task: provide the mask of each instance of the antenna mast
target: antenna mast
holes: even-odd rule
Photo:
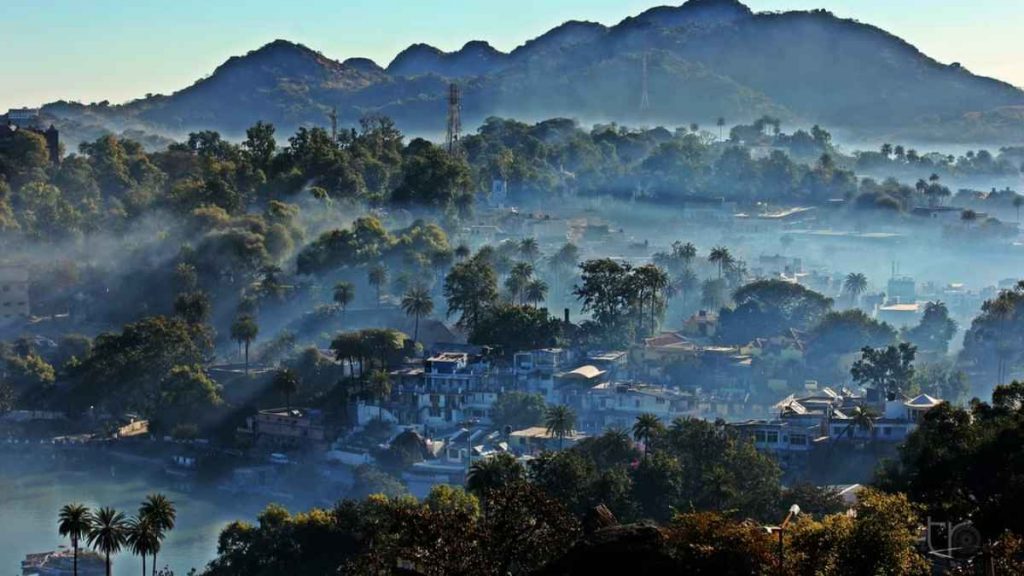
[[[337,119],[338,119],[336,107],[332,107],[331,113],[328,113],[328,117],[331,121],[331,127],[332,141],[337,143]]]
[[[642,58],[642,88],[640,106],[640,112],[648,112],[650,109],[650,105],[648,87],[648,57],[645,52]]]
[[[449,89],[447,121],[447,129],[446,146],[449,154],[454,155],[458,153],[458,147],[461,129],[461,91],[459,87],[456,83],[451,83]]]

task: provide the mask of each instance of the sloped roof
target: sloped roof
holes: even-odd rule
[[[605,372],[592,365],[585,365],[577,368],[562,375],[563,378],[570,378],[591,380],[604,374]]]
[[[904,403],[909,407],[919,407],[921,408],[938,406],[942,401],[926,394],[921,394],[916,397]]]

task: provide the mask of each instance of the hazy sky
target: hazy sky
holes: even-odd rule
[[[662,2],[646,0],[59,0],[0,0],[0,108],[37,104],[62,98],[88,102],[106,99],[118,102],[152,93],[167,93],[183,87],[210,72],[228,57],[250,51],[278,37],[300,42],[339,60],[353,56],[368,56],[383,65],[410,43],[425,42],[446,50],[458,49],[468,40],[482,39],[505,51],[571,18],[612,24]],[[1024,2],[1015,0],[747,0],[755,11],[826,8],[842,16],[873,24],[901,36],[942,62],[958,61],[975,72],[1024,85],[1024,34]]]

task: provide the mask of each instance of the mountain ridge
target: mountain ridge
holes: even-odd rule
[[[990,112],[1024,105],[1024,92],[1006,82],[975,75],[957,65],[942,65],[891,32],[822,10],[756,13],[737,0],[690,0],[681,5],[653,7],[610,26],[572,19],[504,53],[480,39],[449,53],[423,43],[411,44],[383,68],[369,59],[354,57],[340,62],[301,44],[278,39],[246,54],[228,59],[208,76],[175,93],[97,109],[84,106],[94,117],[121,125],[136,123],[155,129],[184,130],[210,128],[236,134],[257,120],[271,121],[286,129],[312,124],[323,125],[326,112],[334,107],[347,124],[372,111],[392,115],[405,131],[437,133],[443,130],[448,81],[463,84],[465,125],[470,125],[494,114],[536,119],[561,115],[605,121],[678,125],[724,117],[731,122],[746,121],[762,114],[777,114],[787,122],[822,123],[841,129],[940,134],[946,124],[952,137],[968,119],[973,122],[999,121],[993,134],[1006,141],[1024,141],[1024,123],[1015,115]],[[642,62],[647,56],[650,109],[641,111]],[[65,114],[80,108],[63,106]]]

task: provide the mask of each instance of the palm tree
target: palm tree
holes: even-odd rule
[[[378,401],[378,419],[383,421],[383,405],[384,401],[390,398],[392,388],[388,372],[382,370],[378,370],[373,372],[369,380],[369,391],[372,397]]]
[[[342,311],[342,316],[343,320],[348,305],[355,299],[355,287],[352,282],[344,281],[340,281],[334,285],[333,298],[334,302],[338,304]]]
[[[259,331],[258,325],[252,316],[247,314],[238,317],[231,326],[231,337],[241,345],[244,344],[245,371],[247,375],[249,371],[249,351],[251,343],[256,337]]]
[[[535,238],[529,237],[531,238],[525,238],[521,240],[518,248],[520,256],[532,263],[536,261],[540,254],[540,250],[538,242]]]
[[[284,396],[286,400],[286,406],[289,411],[291,407],[290,402],[291,395],[297,392],[300,386],[300,378],[294,371],[288,368],[282,368],[275,373],[272,382],[273,388]]]
[[[999,297],[987,305],[987,311],[997,322],[997,340],[995,348],[997,363],[997,384],[1002,385],[1007,371],[1006,365],[1014,347],[1007,338],[1011,328],[1011,323],[1015,314],[1015,303],[1007,297]]]
[[[691,123],[689,126],[691,132],[693,133],[697,133],[700,129],[699,124],[695,123]]]
[[[632,428],[633,439],[638,442],[642,442],[644,446],[644,458],[647,458],[649,451],[649,446],[652,440],[664,431],[664,427],[657,416],[651,413],[645,413],[638,416]]]
[[[851,273],[846,276],[843,286],[843,290],[850,296],[851,304],[855,306],[859,300],[859,296],[867,289],[867,279],[864,273]]]
[[[546,299],[548,291],[548,284],[540,279],[532,279],[526,286],[524,290],[524,298],[526,302],[532,304],[536,307],[536,305],[542,302]]]
[[[685,267],[689,267],[691,263],[697,256],[697,247],[691,242],[687,242],[684,244],[676,243],[673,244],[673,254],[683,261]]]
[[[720,280],[723,274],[724,268],[733,262],[732,256],[728,248],[721,246],[715,246],[710,252],[708,259],[708,261],[718,266],[719,273],[718,275]]]
[[[688,300],[688,296],[699,286],[699,280],[696,274],[691,269],[686,268],[677,280],[675,284],[675,289],[682,294],[684,306]]]
[[[174,529],[176,521],[176,509],[174,503],[161,493],[153,493],[146,496],[139,510],[139,516],[146,518],[157,528],[159,541],[163,540],[170,531]],[[153,575],[156,576],[156,560],[160,547],[159,543],[152,551],[153,561]]]
[[[526,262],[518,262],[513,266],[505,283],[506,288],[514,301],[518,300],[522,305],[523,294],[533,275],[534,269],[530,263]]]
[[[888,160],[892,156],[893,150],[893,146],[888,143],[884,143],[881,147],[880,151],[883,156]]]
[[[874,411],[862,404],[855,407],[850,415],[849,421],[847,425],[836,439],[849,435],[852,439],[853,430],[858,429],[870,431],[873,437],[874,432],[875,420],[878,416]]]
[[[79,544],[82,539],[88,535],[91,527],[91,517],[89,509],[83,505],[75,503],[63,506],[59,512],[58,529],[59,534],[70,539],[73,551],[73,575],[77,576],[77,564]]]
[[[368,273],[368,280],[371,286],[374,286],[376,290],[376,302],[378,309],[380,306],[383,286],[387,283],[389,275],[387,267],[383,264],[378,264],[372,267],[371,267]]]
[[[434,309],[434,304],[431,296],[429,292],[425,287],[417,285],[408,290],[403,297],[401,303],[401,307],[407,316],[413,316],[415,319],[414,334],[414,342],[418,341],[418,334],[419,322],[421,317],[430,315]]]
[[[494,456],[477,460],[470,467],[466,480],[466,490],[471,493],[482,498],[492,491],[525,479],[525,471],[522,465],[518,463],[513,455],[506,453],[501,453]]]
[[[573,434],[576,418],[576,416],[572,409],[564,405],[556,405],[548,408],[545,415],[545,424],[548,435],[559,438],[559,449],[563,447],[565,438]]]
[[[460,244],[454,251],[455,256],[458,260],[463,261],[471,255],[471,250],[468,245],[464,244]]]
[[[92,517],[92,521],[88,536],[88,543],[95,551],[103,553],[105,558],[106,575],[111,576],[111,555],[120,552],[126,541],[126,519],[124,514],[109,507],[101,507]]]
[[[130,518],[125,524],[125,546],[134,554],[142,557],[142,576],[146,576],[146,555],[154,555],[153,565],[155,569],[155,555],[160,547],[160,531],[152,520],[144,516]]]

